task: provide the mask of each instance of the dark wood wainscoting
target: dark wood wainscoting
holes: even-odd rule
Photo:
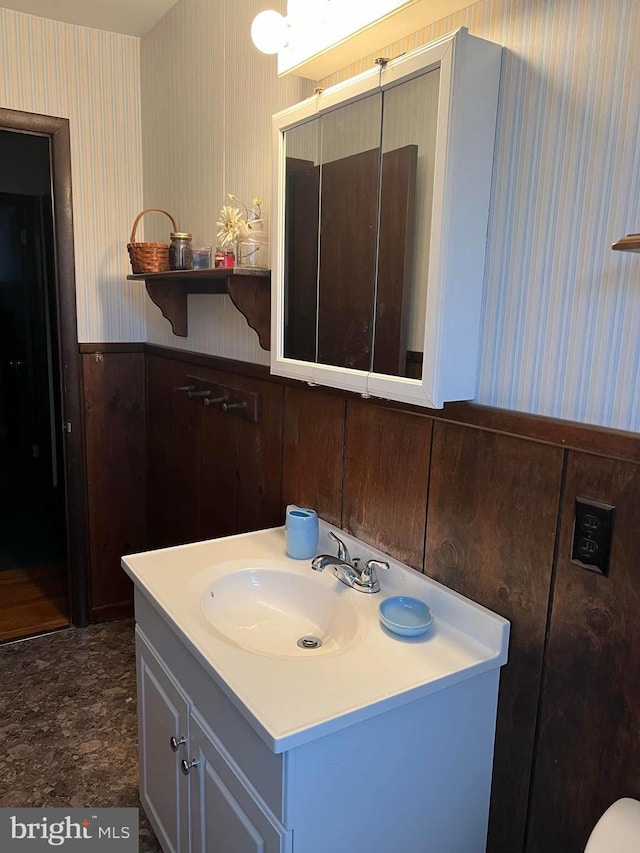
[[[640,561],[637,544],[640,527],[640,466],[569,451],[559,535],[556,575],[550,612],[549,637],[546,654],[539,735],[531,801],[531,821],[527,851],[583,851],[590,830],[604,810],[616,799],[629,796],[640,799]],[[575,497],[586,497],[615,506],[614,532],[608,577],[584,570],[570,562]]]
[[[343,510],[342,528],[421,571],[424,559],[425,526],[432,426],[430,419],[417,418],[408,413],[370,406],[365,400],[348,400],[347,407],[344,465]]]
[[[115,614],[128,593],[118,565],[121,553],[281,524],[287,502],[314,506],[323,517],[510,619],[512,627],[509,661],[501,674],[488,853],[581,853],[596,819],[618,796],[640,797],[640,679],[640,643],[637,625],[640,577],[634,542],[640,519],[640,436],[460,403],[432,411],[344,394],[271,377],[265,368],[145,344],[143,352],[84,353],[84,369],[91,528],[92,618]],[[615,505],[613,545],[608,578],[570,563],[575,497]],[[225,413],[177,390],[193,378],[260,393],[263,413],[259,424]]]
[[[523,850],[532,762],[556,531],[563,467],[563,450],[520,439],[445,422],[436,422],[434,427],[425,573],[511,620],[509,663],[502,669],[499,700],[500,711],[496,734],[490,840],[489,849],[502,851]]]
[[[315,508],[322,518],[337,526],[341,526],[342,516],[342,490],[346,400],[317,388],[317,393],[310,395],[303,385],[292,384],[285,387],[285,411],[283,439],[283,497],[285,505],[291,503]]]
[[[89,525],[89,565],[90,615],[93,622],[131,614],[133,595],[132,584],[121,568],[120,559],[123,554],[147,548],[146,511],[146,492],[147,472],[145,393],[145,357],[141,346],[137,351],[122,351],[116,346],[105,345],[103,349],[81,354],[84,399],[87,485]]]
[[[184,394],[178,394],[174,389],[184,383],[184,370],[180,364],[164,359],[147,358],[148,468],[148,496],[149,547],[164,547],[200,539],[200,518],[198,508],[198,497],[200,485],[200,460],[195,406],[187,406]],[[224,520],[219,519],[220,528],[225,529]]]
[[[147,358],[148,383],[149,451],[149,491],[148,514],[150,547],[160,547],[274,526],[282,523],[281,501],[283,409],[284,387],[278,383],[231,373],[194,363],[150,354]],[[249,390],[260,396],[260,422],[253,422],[229,411],[224,413],[218,405],[204,406],[202,397],[190,398],[186,390],[195,377],[203,382],[227,387],[231,392]]]

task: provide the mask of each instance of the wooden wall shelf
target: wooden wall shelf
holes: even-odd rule
[[[187,303],[187,294],[228,294],[236,308],[242,313],[250,327],[256,331],[261,348],[270,350],[271,298],[270,288],[271,276],[270,271],[239,268],[223,268],[219,269],[176,271],[127,275],[127,280],[144,280],[149,297],[160,309],[163,315],[170,323],[174,334],[185,338],[188,334]]]
[[[637,234],[630,234],[622,238],[612,245],[613,250],[627,251],[640,253],[640,234],[636,233]]]

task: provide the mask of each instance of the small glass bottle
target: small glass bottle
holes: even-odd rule
[[[193,268],[192,234],[185,232],[173,232],[170,234],[171,240],[169,250],[169,265],[171,270],[188,270]]]

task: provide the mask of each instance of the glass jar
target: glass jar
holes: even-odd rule
[[[212,247],[206,247],[193,248],[193,269],[211,269],[211,263]]]
[[[173,232],[170,234],[171,240],[169,247],[169,266],[171,270],[188,270],[193,268],[192,234],[185,232]]]

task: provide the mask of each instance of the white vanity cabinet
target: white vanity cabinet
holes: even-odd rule
[[[330,572],[313,572],[309,562],[286,557],[284,528],[276,528],[128,556],[121,562],[134,582],[137,657],[141,802],[166,853],[484,853],[486,842],[500,667],[507,661],[508,621],[321,520],[321,543],[338,534],[353,556],[387,562],[380,595],[366,595],[350,589]],[[431,608],[435,618],[426,635],[401,638],[380,625],[378,606],[384,596],[416,596]],[[311,633],[320,642],[311,649],[302,642]]]
[[[165,853],[287,853],[292,850],[291,833],[285,830],[232,757],[221,740],[184,691],[178,680],[138,626],[136,633],[136,648],[138,675],[139,750],[140,758],[140,799]],[[153,617],[147,627],[152,635],[158,626]],[[187,671],[188,678],[193,669]]]
[[[345,727],[330,727],[327,734],[308,740],[303,734],[298,745],[275,753],[257,733],[199,660],[197,650],[190,649],[143,593],[136,589],[136,642],[139,679],[140,769],[141,801],[165,853],[349,853],[361,850],[382,853],[481,853],[485,850],[499,667],[494,668]],[[291,664],[300,671],[311,662],[299,659]],[[186,741],[173,753],[170,738]],[[286,687],[273,680],[271,691]]]

